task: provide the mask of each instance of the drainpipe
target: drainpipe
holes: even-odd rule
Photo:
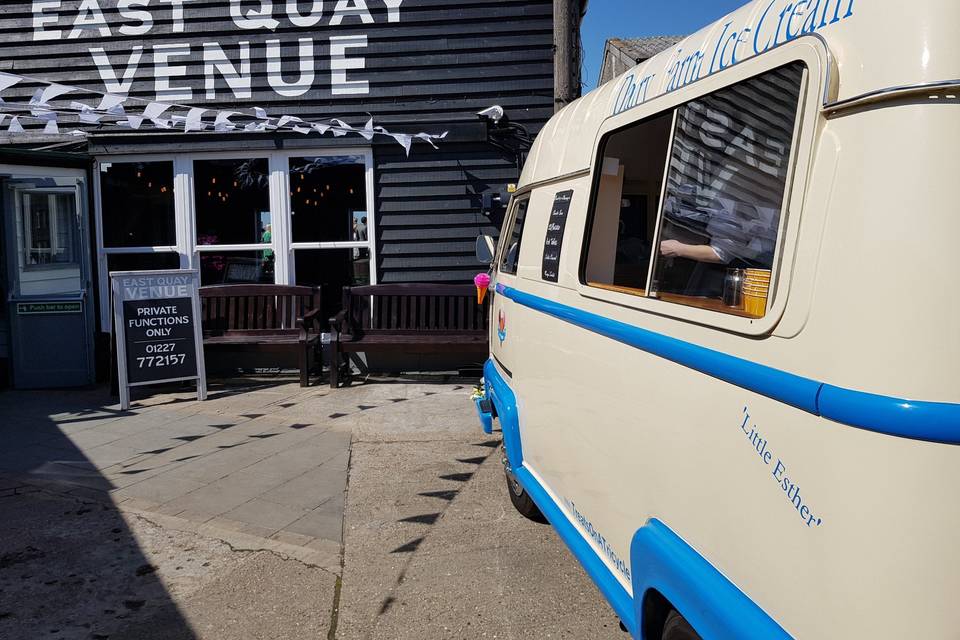
[[[578,97],[581,89],[578,85],[579,73],[579,40],[577,33],[580,23],[582,0],[554,0],[554,50],[555,72],[555,111],[558,111]]]

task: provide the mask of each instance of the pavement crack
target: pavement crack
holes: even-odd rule
[[[257,547],[238,544],[219,536],[211,535],[207,532],[191,532],[197,535],[221,543],[232,552],[247,555],[258,553],[268,553],[283,561],[295,562],[306,568],[319,570],[339,579],[338,574],[318,564],[310,562],[286,553],[265,546]],[[130,515],[161,530],[166,530],[165,526],[153,520],[142,512],[130,513]]]

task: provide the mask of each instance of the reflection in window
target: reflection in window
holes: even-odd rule
[[[272,222],[269,199],[269,175],[267,159],[221,160],[194,160],[194,192],[195,196],[197,243],[203,245],[242,244],[269,244],[272,239]]]
[[[758,317],[765,314],[771,272],[773,265],[804,67],[797,62],[686,104],[678,110],[676,131],[668,176],[653,287],[658,296],[665,300]],[[728,291],[724,305],[724,285],[739,291]]]
[[[588,285],[644,296],[656,226],[656,219],[667,157],[673,112],[669,112],[613,133],[603,145],[601,174],[594,208],[585,276]]]
[[[507,238],[507,243],[504,248],[503,258],[501,262],[500,271],[509,274],[516,274],[517,270],[525,220],[530,199],[526,198],[517,203],[515,210],[516,211],[512,226]]]
[[[76,202],[74,193],[24,192],[22,196],[21,228],[22,256],[25,268],[45,266],[55,266],[76,265]]]
[[[321,242],[364,241],[368,240],[364,158],[360,156],[323,156],[294,158],[289,159],[293,242]]]
[[[200,252],[201,285],[229,284],[274,283],[274,258],[273,251],[268,249],[254,251]]]
[[[157,162],[119,163],[102,163],[100,172],[103,232],[104,247],[137,247],[172,246],[176,244],[173,177],[173,163],[169,161]]]

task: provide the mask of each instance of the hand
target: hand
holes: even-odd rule
[[[676,240],[666,240],[661,243],[660,251],[662,256],[667,257],[683,257],[686,245]]]

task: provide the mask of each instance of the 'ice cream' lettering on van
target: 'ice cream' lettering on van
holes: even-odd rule
[[[843,21],[854,16],[854,0],[771,0],[754,21],[739,26],[730,20],[719,28],[719,35],[696,50],[687,49],[689,39],[680,42],[670,55],[662,54],[624,76],[616,93],[612,111],[615,115],[633,108],[654,97],[671,92],[749,58],[805,35],[811,34]],[[663,65],[664,79],[657,88],[652,86],[658,73],[650,73],[654,59]]]

